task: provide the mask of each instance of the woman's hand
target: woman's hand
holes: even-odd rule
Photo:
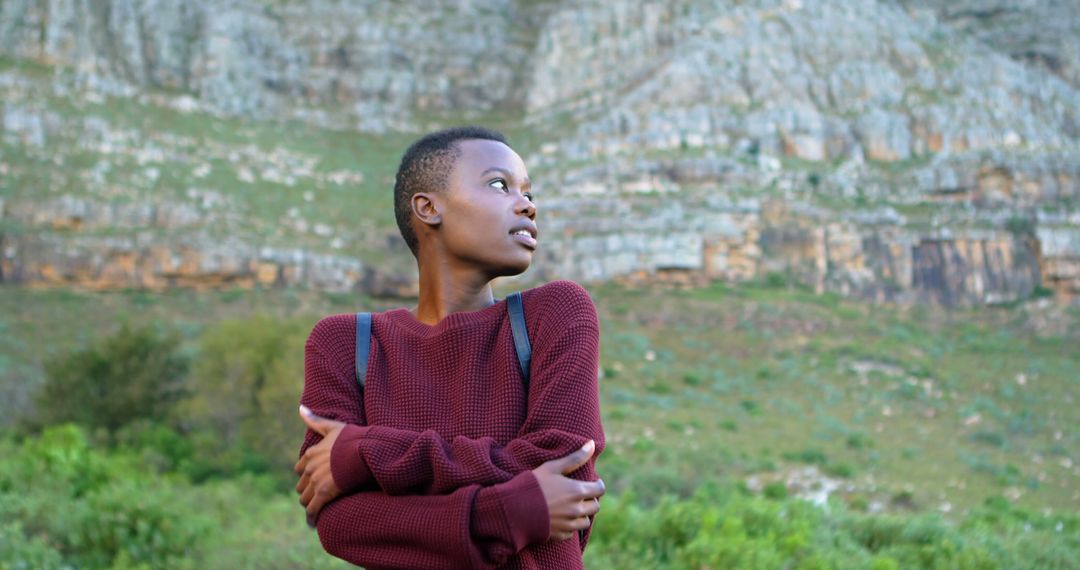
[[[306,509],[309,519],[313,518],[324,506],[340,494],[340,490],[333,479],[330,463],[331,453],[334,443],[346,424],[342,422],[320,417],[305,406],[300,406],[300,416],[309,428],[323,436],[320,442],[308,448],[296,464],[294,470],[300,478],[295,490],[301,495],[300,502]]]
[[[586,464],[595,451],[595,442],[590,440],[585,446],[565,457],[547,462],[532,470],[547,501],[550,523],[550,540],[563,540],[573,537],[577,531],[588,528],[592,522],[588,519],[599,511],[599,503],[598,498],[604,494],[605,488],[602,480],[592,482],[576,480],[565,476]]]

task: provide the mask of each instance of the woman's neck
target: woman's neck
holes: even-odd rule
[[[491,278],[474,272],[461,271],[446,264],[428,263],[420,263],[419,268],[419,298],[417,306],[410,310],[418,321],[434,326],[447,315],[457,312],[478,310],[491,306],[495,302],[490,284]]]

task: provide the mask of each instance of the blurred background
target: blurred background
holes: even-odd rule
[[[306,527],[290,470],[304,430],[295,411],[303,381],[303,339],[322,315],[414,305],[416,266],[393,221],[391,188],[398,161],[407,144],[428,130],[473,122],[501,130],[525,160],[536,189],[542,244],[528,273],[497,283],[496,296],[562,277],[586,285],[602,316],[601,402],[609,446],[598,462],[609,492],[585,557],[588,568],[1080,568],[1080,66],[1080,8],[1075,0],[737,0],[642,2],[623,0],[339,0],[1,0],[0,16],[0,568],[341,568]]]

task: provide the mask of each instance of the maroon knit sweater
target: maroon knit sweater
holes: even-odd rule
[[[596,480],[595,460],[605,447],[598,402],[599,321],[589,294],[575,282],[560,280],[521,293],[533,352],[529,394],[525,394],[505,299],[478,311],[452,313],[434,326],[420,322],[405,308],[373,314],[371,350],[362,407],[355,379],[355,314],[324,317],[312,330],[305,346],[305,387],[300,401],[319,415],[348,423],[331,450],[331,469],[343,495],[323,508],[316,521],[318,533],[326,552],[369,569],[511,568],[582,569],[582,554],[592,528],[566,541],[549,541],[549,516],[544,496],[531,470],[546,461],[564,457],[593,439],[597,450],[590,462],[569,476],[582,480]],[[300,454],[321,438],[309,429]]]

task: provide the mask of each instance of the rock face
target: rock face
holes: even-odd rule
[[[622,50],[588,49],[586,58],[569,46],[551,50],[553,60],[539,69],[556,69],[570,80],[556,83],[564,92],[530,100],[535,115],[544,116],[542,102],[570,100],[572,104],[593,106],[600,116],[585,122],[564,149],[576,159],[652,149],[714,148],[725,152],[752,148],[763,154],[811,161],[838,160],[902,161],[922,156],[1002,148],[1056,148],[1075,145],[1080,119],[1076,106],[1077,89],[1056,77],[950,36],[946,28],[912,18],[902,11],[874,2],[816,2],[812,9],[797,2],[756,2],[724,7],[711,17],[691,11],[684,18],[697,24],[696,32],[667,52],[657,47],[653,58],[640,57],[630,67],[621,63]],[[618,15],[620,2],[596,2],[593,8]],[[576,97],[578,85],[602,84],[586,98]],[[626,10],[646,10],[635,2],[626,2]],[[635,75],[625,70],[635,65],[647,70]],[[549,36],[562,37],[557,28]]]
[[[0,5],[0,49],[14,56],[77,66],[88,80],[113,91],[124,91],[132,86],[162,88],[191,94],[210,111],[266,118],[284,113],[335,126],[343,117],[359,129],[379,132],[411,125],[411,113],[418,110],[488,111],[519,96],[517,71],[528,57],[527,40],[511,35],[518,31],[510,22],[527,27],[534,16],[510,1],[476,3],[471,1],[390,3],[368,0],[265,3],[255,0],[200,1],[178,0],[49,0],[34,2],[19,0]],[[474,66],[481,58],[490,64]]]
[[[0,262],[0,280],[43,286],[75,285],[93,289],[134,288],[162,289],[170,287],[211,288],[300,285],[331,291],[352,291],[373,277],[359,260],[296,249],[284,251],[267,248],[255,250],[243,242],[142,244],[138,238],[90,239],[51,239],[0,236],[0,245],[5,256]]]
[[[368,226],[313,215],[304,206],[364,180],[359,170],[326,170],[318,153],[235,142],[239,134],[190,135],[149,124],[126,128],[92,109],[103,100],[126,100],[215,125],[215,117],[286,118],[315,126],[393,135],[443,124],[511,116],[546,142],[521,148],[539,190],[542,237],[534,268],[523,279],[738,281],[780,275],[812,287],[880,301],[968,305],[1007,302],[1049,292],[1064,301],[1080,298],[1080,97],[1077,11],[1062,0],[1033,0],[1020,9],[996,0],[886,0],[605,1],[297,2],[138,0],[10,0],[0,4],[0,51],[10,59],[0,73],[2,140],[0,184],[0,280],[17,283],[119,287],[303,286],[391,295],[416,294],[416,274],[388,214]],[[278,198],[241,197],[241,190],[262,182],[293,197],[295,206],[267,207]],[[33,170],[51,163],[63,173],[49,176]],[[39,192],[18,186],[45,181]]]
[[[1061,290],[1063,298],[1079,293],[1075,276],[1063,267],[1076,268],[1075,234],[1062,235],[1049,256],[1038,249],[1041,240],[1004,231],[924,232],[885,220],[836,219],[825,211],[790,211],[783,202],[769,201],[761,203],[713,204],[706,216],[659,203],[650,212],[624,213],[617,218],[624,229],[611,228],[610,233],[577,237],[572,227],[586,224],[584,219],[564,218],[544,228],[550,234],[553,224],[559,236],[550,240],[540,265],[551,275],[575,275],[596,280],[621,277],[677,280],[692,283],[710,280],[742,281],[774,274],[812,286],[816,292],[832,291],[880,302],[919,303],[966,306],[1010,302],[1028,297],[1044,282]]]
[[[1032,2],[1020,2],[1001,0],[901,0],[902,4],[910,8],[931,9],[946,23],[973,36],[993,48],[1018,60],[1038,66],[1060,76],[1075,85],[1080,85],[1080,14],[1075,3],[1068,0],[1044,0]]]
[[[720,6],[703,3],[673,3],[662,9],[633,2],[574,2],[589,19],[636,31],[621,33],[579,25],[568,11],[551,17],[538,45],[546,48],[536,73],[567,79],[545,83],[527,101],[535,125],[566,112],[581,119],[549,164],[589,162],[606,166],[580,168],[551,185],[580,193],[576,180],[600,180],[604,191],[617,190],[621,201],[634,201],[637,187],[660,192],[676,204],[650,204],[638,218],[620,216],[620,228],[649,227],[647,236],[621,229],[596,237],[594,220],[566,221],[578,242],[552,254],[581,266],[570,274],[626,274],[628,265],[652,274],[673,266],[729,280],[727,251],[746,277],[781,272],[815,287],[881,300],[971,305],[1016,300],[1048,287],[1064,300],[1078,293],[1069,276],[1078,263],[1068,246],[1053,247],[1048,258],[1036,227],[1074,228],[1071,221],[1080,198],[1077,178],[1080,99],[1074,84],[1036,64],[990,49],[937,18],[937,13],[878,2],[741,2]],[[702,194],[734,194],[744,188],[762,204],[779,202],[790,206],[780,218],[761,208],[694,201]],[[838,210],[831,200],[848,205]]]

